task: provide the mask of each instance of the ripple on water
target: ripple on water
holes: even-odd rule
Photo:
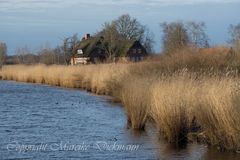
[[[126,129],[126,119],[122,108],[115,104],[108,103],[107,100],[98,96],[97,97],[81,91],[29,84],[4,81],[0,81],[0,149],[0,159],[69,159],[138,159],[185,159],[189,160],[202,159],[240,159],[234,154],[225,154],[219,153],[202,145],[190,144],[184,149],[176,149],[169,145],[161,142],[157,139],[157,135],[156,131],[148,129],[148,132],[142,133],[137,133]],[[106,146],[123,145],[129,145],[132,144],[140,147],[136,150],[131,151],[127,150],[114,150],[114,148],[106,149]],[[85,150],[72,150],[71,147],[77,146],[85,148]],[[39,147],[44,147],[37,150],[31,150],[31,146]],[[106,145],[100,150],[98,144]],[[30,149],[26,148],[28,146]]]

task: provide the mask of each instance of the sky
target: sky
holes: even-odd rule
[[[55,47],[62,44],[64,38],[77,33],[81,37],[86,33],[94,34],[101,29],[104,22],[108,22],[119,17],[123,14],[129,14],[133,17],[137,18],[143,25],[147,25],[153,34],[155,42],[154,46],[155,52],[160,52],[161,48],[161,34],[160,23],[164,22],[183,21],[194,21],[199,22],[204,21],[207,27],[206,31],[210,39],[210,44],[214,46],[217,45],[225,45],[229,38],[228,29],[230,24],[236,24],[240,23],[240,0],[0,0],[0,42],[5,42],[8,47],[8,54],[10,55],[14,54],[17,48],[23,47],[27,46],[31,51],[35,52],[46,44]]]

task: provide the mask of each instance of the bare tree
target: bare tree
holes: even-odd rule
[[[143,38],[144,36],[145,30],[145,26],[141,25],[141,24],[136,18],[132,18],[130,15],[127,14],[120,16],[118,19],[114,20],[112,24],[116,27],[116,29],[120,35],[121,34],[124,38],[131,40],[139,40]]]
[[[108,60],[112,60],[114,56],[119,56],[122,48],[123,50],[124,39],[122,35],[121,36],[117,30],[116,26],[111,23],[105,23],[101,32],[99,32],[97,36],[99,36],[102,42],[104,49],[107,53],[107,56]]]
[[[144,44],[144,48],[145,46],[148,52],[152,52],[153,48],[153,44],[154,42],[153,37],[154,39],[153,34],[152,34],[147,26],[141,24],[136,18],[132,17],[128,14],[124,14],[112,22],[112,25],[115,26],[116,29],[119,34],[124,38],[128,40],[137,40]]]
[[[154,52],[153,47],[154,49],[153,44],[155,43],[154,38],[154,36],[152,32],[150,32],[150,31],[147,27],[145,30],[145,35],[142,41],[143,45],[148,53],[153,53]]]
[[[76,34],[72,34],[74,35],[66,38],[64,38],[63,42],[64,40],[63,44],[63,48],[65,60],[67,64],[70,64],[71,58],[74,58],[77,52],[77,48],[80,42],[79,38],[78,40],[78,35]]]
[[[163,41],[164,52],[170,54],[168,53],[173,53],[177,50],[182,49],[188,47],[200,48],[204,48],[209,47],[209,39],[206,33],[205,32],[206,25],[202,22],[196,23],[198,22],[187,22],[189,23],[178,22],[166,23],[166,22],[161,24],[163,35],[162,41]]]
[[[140,23],[137,19],[130,16],[130,15],[126,14],[121,16],[109,23],[105,23],[102,30],[96,34],[98,35],[96,36],[103,37],[104,46],[106,51],[107,51],[108,57],[106,58],[112,59],[113,57],[120,56],[124,54],[127,44],[136,40],[140,41],[144,46],[147,50],[148,52],[152,52],[153,50],[153,44],[154,42],[152,33],[150,32],[148,28]]]
[[[39,63],[48,64],[46,65],[56,64],[56,59],[55,54],[53,49],[47,46],[44,47],[40,50],[38,54],[39,58]]]
[[[58,46],[55,48],[51,48],[49,44],[45,44],[45,46],[44,44],[38,52],[39,62],[39,63],[48,64],[46,65],[57,64],[66,64],[65,61],[64,52],[63,47]]]
[[[231,38],[230,43],[232,44],[235,49],[235,50],[240,51],[240,23],[236,25],[230,25],[229,30],[229,31]]]
[[[16,54],[18,61],[19,64],[34,64],[38,62],[38,56],[37,56],[32,53],[31,52],[27,46],[24,47],[20,48],[17,48],[16,50]]]
[[[0,69],[4,63],[5,63],[7,55],[7,45],[4,43],[0,42]]]
[[[204,48],[209,47],[209,39],[205,32],[205,29],[206,27],[204,22],[198,22],[200,23],[192,22],[188,22],[186,25],[187,31],[188,29],[188,34],[190,39],[191,45],[196,48]]]
[[[56,62],[58,64],[66,64],[64,51],[63,47],[59,46],[57,46],[54,50]]]
[[[188,46],[190,40],[188,35],[187,30],[184,25],[184,23],[180,22],[176,22],[168,23],[164,22],[166,23],[162,23],[161,26],[163,34],[163,38],[162,38],[164,50],[164,53],[169,54],[174,52],[177,50],[182,49]]]
[[[26,46],[22,48],[17,48],[15,52],[18,58],[18,63],[20,64],[24,64],[25,62],[25,55],[30,53],[30,52],[27,46]]]
[[[69,41],[68,43],[69,39],[70,38],[64,38],[63,43],[63,48],[64,56],[66,64],[70,64],[70,56],[68,55],[71,55],[71,52],[69,48]]]

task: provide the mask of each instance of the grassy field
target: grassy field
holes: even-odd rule
[[[153,122],[159,131],[159,135],[164,137],[170,143],[178,145],[187,141],[197,141],[220,147],[221,149],[232,150],[236,151],[240,149],[240,93],[239,77],[240,59],[236,53],[224,48],[216,48],[218,49],[198,50],[184,50],[170,56],[161,56],[150,58],[144,62],[133,64],[106,64],[79,66],[48,66],[42,65],[26,66],[20,65],[4,66],[0,73],[3,80],[12,80],[24,82],[39,83],[65,87],[82,88],[97,94],[102,94],[111,95],[116,101],[120,101],[124,106],[130,128],[143,130],[147,122]]]

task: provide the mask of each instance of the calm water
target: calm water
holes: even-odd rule
[[[126,120],[123,109],[119,106],[115,104],[108,103],[106,98],[94,96],[85,92],[74,90],[29,84],[19,83],[4,81],[0,81],[0,159],[90,159],[164,159],[185,159],[190,160],[201,159],[240,160],[240,154],[224,153],[220,153],[203,145],[190,144],[184,149],[175,149],[167,144],[161,143],[156,140],[155,132],[152,130],[147,133],[136,133],[125,128]]]

